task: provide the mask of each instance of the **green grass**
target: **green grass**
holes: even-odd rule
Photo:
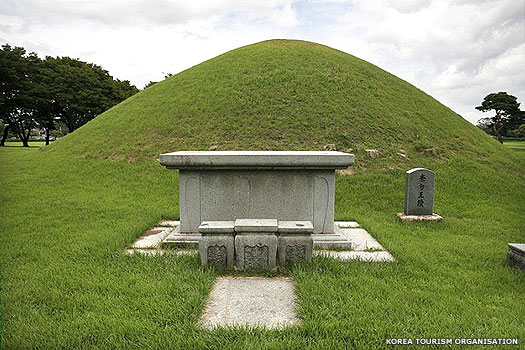
[[[509,148],[513,150],[520,151],[524,151],[525,149],[525,140],[506,140],[505,142],[504,140],[504,145]]]
[[[216,275],[212,270],[201,267],[197,257],[158,257],[126,256],[121,252],[143,232],[163,218],[175,218],[177,211],[177,172],[165,170],[155,162],[134,163],[79,159],[17,148],[0,150],[1,191],[2,343],[6,348],[239,348],[345,348],[376,349],[385,348],[384,339],[388,337],[518,337],[525,340],[523,325],[525,274],[505,265],[506,242],[524,241],[523,205],[525,198],[523,187],[525,158],[511,152],[504,153],[498,160],[485,163],[462,157],[432,166],[437,174],[436,211],[446,218],[440,224],[402,223],[394,216],[403,206],[403,172],[396,170],[360,172],[355,175],[337,177],[336,219],[358,219],[398,260],[394,263],[341,262],[319,257],[310,265],[301,265],[290,271],[296,285],[301,325],[281,331],[244,330],[240,329],[212,331],[202,330],[196,324]]]
[[[7,147],[0,149],[0,194],[1,338],[3,349],[128,349],[132,348],[335,349],[386,349],[385,337],[516,337],[525,342],[523,325],[525,273],[505,265],[507,242],[524,242],[525,154],[502,146],[427,95],[391,75],[360,60],[326,47],[304,42],[272,41],[234,50],[150,87],[41,151],[35,148]],[[184,149],[206,149],[214,142],[222,149],[316,149],[325,144],[356,148],[356,174],[336,177],[336,220],[356,220],[396,257],[396,263],[342,262],[321,257],[288,271],[295,282],[301,325],[279,331],[237,329],[203,330],[196,325],[217,272],[200,266],[198,256],[128,257],[122,252],[142,233],[163,219],[178,219],[178,172],[165,170],[155,160],[160,152]],[[395,214],[403,209],[404,171],[417,166],[436,171],[436,212],[445,218],[439,223],[400,222]],[[382,157],[373,159],[363,156],[365,147],[378,147]],[[394,154],[402,146],[408,153],[407,159]],[[418,149],[435,148],[434,153],[418,153]]]
[[[29,148],[31,148],[40,147],[45,146],[45,141],[30,141],[28,142]],[[6,141],[5,146],[8,147],[22,147],[23,145],[21,141]]]

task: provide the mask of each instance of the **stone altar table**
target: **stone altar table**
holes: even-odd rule
[[[243,218],[260,218],[277,219],[281,221],[312,221],[315,233],[334,233],[335,169],[344,169],[354,163],[354,155],[341,152],[323,151],[180,151],[160,155],[160,164],[170,169],[179,169],[180,233],[196,233],[202,221],[232,221]]]

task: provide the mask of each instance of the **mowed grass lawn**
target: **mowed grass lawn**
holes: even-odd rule
[[[504,140],[504,145],[508,147],[513,150],[521,151],[525,151],[525,140],[506,140],[505,142]]]
[[[386,338],[450,337],[454,338],[491,337],[519,338],[521,348],[525,348],[525,272],[506,266],[507,242],[524,242],[525,153],[502,150],[502,154],[488,158],[456,157],[447,162],[422,164],[437,171],[435,211],[445,218],[441,223],[401,223],[394,214],[403,208],[404,172],[400,170],[360,171],[351,176],[337,176],[336,219],[356,219],[394,255],[396,263],[342,262],[318,257],[312,264],[299,266],[290,271],[296,286],[300,325],[278,331],[237,329],[203,330],[197,324],[216,275],[212,269],[201,267],[197,256],[163,257],[126,256],[122,251],[148,228],[164,218],[176,219],[178,214],[178,179],[175,171],[168,171],[153,161],[136,163],[74,158],[58,152],[50,153],[13,147],[0,149],[0,192],[1,332],[2,348],[11,349],[190,349],[211,348],[256,349],[352,349],[384,349]],[[469,349],[479,349],[483,346],[464,346]],[[509,345],[490,348],[514,348]]]
[[[45,141],[30,141],[28,142],[29,148],[31,148],[40,147],[45,146]],[[5,145],[7,146],[5,147],[23,147],[23,143],[20,141],[6,141]]]

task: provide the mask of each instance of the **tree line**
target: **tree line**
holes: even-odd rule
[[[43,59],[39,58],[35,52],[27,53],[23,47],[15,47],[5,44],[0,51],[0,122],[4,124],[4,129],[0,145],[4,146],[9,132],[16,134],[26,148],[33,128],[40,128],[45,130],[46,145],[49,144],[50,134],[60,122],[67,127],[68,133],[73,131],[103,112],[139,91],[135,86],[128,81],[115,79],[105,70],[100,66],[68,57],[54,57],[48,56]]]

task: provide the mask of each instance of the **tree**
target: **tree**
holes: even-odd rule
[[[493,132],[492,123],[492,119],[490,118],[482,118],[477,121],[477,127],[481,129],[488,134],[491,135],[495,136]]]
[[[0,146],[5,146],[5,142],[8,136],[9,132],[9,126],[8,124],[0,123],[3,131],[2,137],[0,142]]]
[[[47,110],[49,114],[47,119],[61,120],[71,132],[118,103],[138,92],[138,89],[127,81],[114,80],[112,76],[99,66],[67,57],[47,57],[43,64],[43,70],[49,93]]]
[[[519,120],[523,118],[523,113],[519,108],[520,104],[517,102],[517,98],[515,96],[509,95],[505,92],[499,92],[497,93],[492,93],[486,96],[480,106],[474,107],[478,110],[485,112],[493,110],[496,112],[495,116],[489,118],[485,118],[484,125],[491,127],[495,135],[498,139],[500,143],[503,143],[503,135],[511,126],[519,124]]]
[[[38,63],[41,61],[35,53],[27,54],[24,48],[18,47],[12,47],[6,44],[1,47],[0,54],[0,121],[5,124],[8,129],[4,131],[1,144],[3,146],[9,129],[17,134],[25,147],[28,147],[28,143],[30,135],[31,129],[36,126],[35,114],[37,106],[35,97],[36,89],[35,91],[38,68]]]

